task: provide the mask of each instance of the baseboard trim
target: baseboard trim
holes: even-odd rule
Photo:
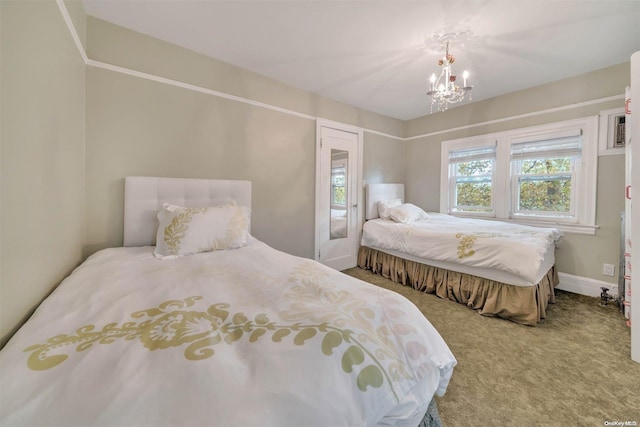
[[[602,291],[600,287],[607,287],[609,290],[609,295],[616,298],[618,295],[618,285],[615,283],[611,283],[585,277],[559,272],[558,274],[560,282],[556,288],[561,290],[593,297],[599,297]]]

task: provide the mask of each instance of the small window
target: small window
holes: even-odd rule
[[[346,173],[345,167],[337,167],[331,169],[331,204],[338,206],[346,206],[346,197],[345,188],[346,178],[345,171]]]
[[[450,211],[461,213],[493,213],[493,185],[495,165],[495,146],[451,151],[449,157],[450,178],[452,194]]]

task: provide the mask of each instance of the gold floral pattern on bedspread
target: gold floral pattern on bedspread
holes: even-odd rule
[[[455,237],[460,240],[457,250],[457,254],[459,259],[466,258],[464,257],[469,257],[475,254],[475,250],[472,249],[474,243],[478,236],[474,236],[466,235],[461,233],[457,233]]]
[[[494,233],[487,232],[467,233],[458,233],[455,235],[456,239],[460,239],[457,249],[457,253],[458,259],[474,256],[476,252],[473,247],[478,238],[503,238],[512,239],[520,235],[536,235],[541,234],[535,231],[520,231],[512,234]]]
[[[31,353],[26,362],[30,369],[38,371],[54,368],[70,357],[63,349],[74,345],[77,352],[87,351],[95,344],[110,344],[120,339],[127,341],[138,340],[147,349],[153,351],[185,346],[184,355],[187,360],[194,361],[210,358],[215,355],[215,346],[223,343],[230,345],[242,339],[254,343],[267,335],[275,344],[291,339],[294,345],[303,346],[307,341],[322,337],[321,350],[326,357],[341,351],[341,369],[348,374],[355,374],[358,388],[364,392],[369,386],[379,388],[386,382],[398,401],[398,394],[394,388],[394,380],[412,378],[421,371],[410,373],[406,366],[406,357],[417,360],[428,350],[416,340],[405,343],[393,338],[415,332],[415,327],[399,321],[405,314],[402,310],[393,306],[393,300],[385,299],[384,303],[392,307],[385,307],[383,318],[377,327],[372,322],[376,315],[364,299],[355,297],[351,292],[339,289],[331,282],[327,270],[312,262],[302,262],[289,276],[290,290],[284,296],[292,302],[288,310],[279,313],[280,321],[274,321],[265,314],[248,315],[242,312],[233,313],[228,303],[213,303],[204,310],[198,310],[196,306],[203,298],[197,295],[180,300],[166,301],[156,307],[134,312],[130,316],[141,321],[107,324],[100,329],[93,325],[82,326],[71,335],[61,334],[48,339],[45,343],[30,346],[23,351]]]

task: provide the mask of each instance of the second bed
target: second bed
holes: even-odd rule
[[[367,187],[367,216],[358,257],[358,266],[372,271],[399,283],[461,303],[478,310],[481,314],[505,318],[521,324],[535,325],[545,317],[548,304],[555,302],[554,287],[559,283],[555,266],[555,247],[563,235],[558,229],[531,227],[497,221],[455,217],[437,213],[429,213],[427,219],[404,223],[379,217],[378,202],[404,199],[404,188],[402,184],[372,184]]]

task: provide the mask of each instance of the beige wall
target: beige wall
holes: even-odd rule
[[[623,106],[624,100],[620,99],[596,104],[459,130],[447,131],[446,130],[520,115],[624,94],[625,87],[629,84],[630,74],[629,62],[557,82],[454,108],[444,112],[411,120],[406,123],[406,138],[435,132],[446,131],[440,134],[409,140],[406,144],[406,183],[407,199],[427,210],[439,210],[440,184],[440,143],[444,140],[454,139],[588,116],[598,115],[599,111]],[[617,277],[602,276],[602,263],[609,263],[618,266],[620,246],[620,226],[619,215],[624,209],[624,156],[599,156],[596,221],[600,227],[594,236],[567,234],[561,247],[556,252],[558,268],[561,272],[617,284]]]
[[[1,231],[0,336],[2,345],[14,328],[49,291],[82,260],[85,212],[84,188],[85,88],[85,66],[71,38],[55,2],[51,1],[4,1],[0,2],[1,50],[0,82],[1,88]],[[76,17],[81,23],[81,15]]]
[[[315,184],[315,120],[294,115],[98,68],[90,68],[87,74],[87,241],[85,256],[101,248],[122,245],[123,178],[128,175],[143,175],[208,178],[247,179],[253,182],[252,234],[274,247],[299,256],[313,257],[314,246]],[[88,17],[87,52],[91,59],[167,78],[309,115],[400,136],[403,131],[403,122],[322,98],[228,64],[94,18]],[[370,132],[364,132],[365,177],[374,174],[382,179],[403,180],[404,143]],[[381,170],[376,163],[366,162],[371,157],[389,161]]]
[[[122,245],[124,176],[131,175],[234,179],[252,180],[252,232],[258,238],[281,250],[304,256],[313,255],[315,154],[315,122],[269,110],[98,69],[89,69],[87,76],[87,253],[103,248]]]
[[[401,140],[375,134],[365,133],[365,139],[366,143],[364,147],[363,160],[363,180],[367,183],[404,183],[405,177],[405,143]]]

